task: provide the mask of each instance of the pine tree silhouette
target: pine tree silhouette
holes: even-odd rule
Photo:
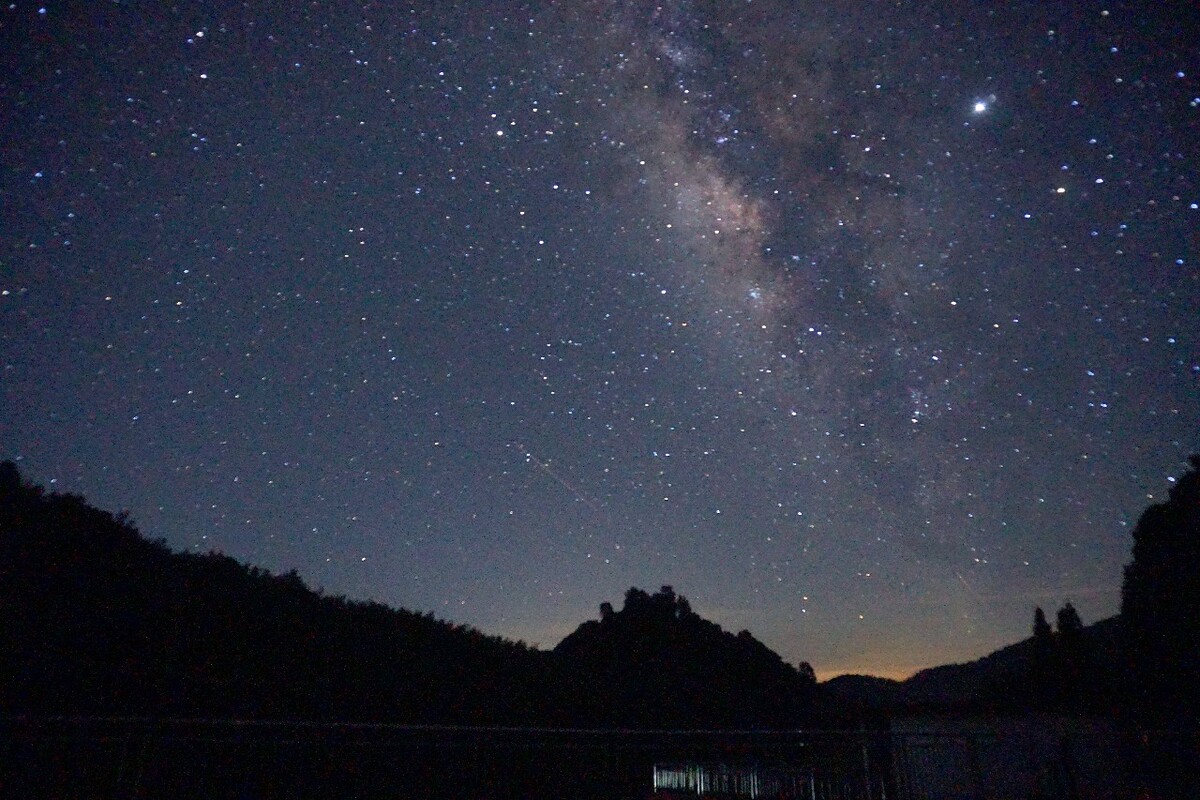
[[[1194,725],[1200,723],[1200,701],[1195,687],[1200,684],[1200,571],[1196,568],[1200,561],[1200,454],[1189,457],[1190,469],[1173,485],[1165,502],[1152,505],[1143,513],[1133,531],[1133,561],[1125,567],[1122,600],[1123,643],[1126,653],[1131,696],[1143,712],[1164,721]]]

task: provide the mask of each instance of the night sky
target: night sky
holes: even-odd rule
[[[734,631],[746,627],[789,661],[809,660],[822,678],[850,670],[899,677],[922,667],[975,657],[1029,635],[1034,607],[1074,602],[1086,623],[1116,613],[1133,523],[1200,447],[1200,14],[1192,2],[916,2],[769,0],[361,3],[96,3],[11,3],[0,13],[0,448],[30,480],[130,514],[142,531],[180,550],[219,551],[275,571],[295,569],[314,588],[423,611],[547,648],[630,586],[673,585],[701,614]]]

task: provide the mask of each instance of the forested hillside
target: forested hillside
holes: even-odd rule
[[[278,576],[215,553],[201,555],[173,552],[162,541],[146,540],[127,518],[94,508],[78,496],[50,494],[23,481],[14,464],[4,462],[0,474],[0,714],[289,719],[454,724],[602,726],[793,727],[808,719],[814,682],[810,670],[800,673],[744,631],[736,637],[701,619],[668,589],[653,596],[631,588],[622,613],[606,612],[603,623],[587,623],[550,653],[421,614],[314,592],[294,572]]]

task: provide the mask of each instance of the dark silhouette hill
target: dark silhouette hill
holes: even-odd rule
[[[798,672],[745,631],[735,637],[692,613],[685,600],[666,590],[653,596],[631,588],[624,610],[584,624],[550,653],[421,614],[314,592],[293,572],[279,576],[222,555],[172,552],[162,541],[147,540],[126,517],[93,508],[78,496],[51,494],[23,481],[14,463],[0,465],[0,714],[282,719],[451,724],[665,727],[793,727],[808,718],[814,681],[810,667]]]
[[[1000,649],[972,662],[940,666],[920,671],[901,684],[897,701],[911,707],[960,707],[975,704],[1001,711],[1024,711],[1069,706],[1075,708],[1103,703],[1097,682],[1111,686],[1112,669],[1118,658],[1119,619],[1114,617],[1084,627],[1081,632],[1081,651],[1087,655],[1090,686],[1080,683],[1057,687],[1058,698],[1053,697],[1056,669],[1054,664],[1040,665],[1036,639],[1032,637]]]
[[[885,714],[899,707],[899,701],[903,685],[901,681],[869,675],[847,674],[824,681],[819,686],[822,701],[824,706],[845,718],[852,720]]]
[[[790,665],[745,630],[735,635],[693,613],[687,600],[666,586],[652,596],[635,587],[627,591],[623,609],[615,612],[607,602],[601,606],[601,620],[585,622],[555,648],[554,653],[577,679],[569,683],[569,701],[590,723],[605,726],[697,728],[701,727],[794,727],[812,721],[816,682],[812,669],[806,662],[798,668]]]
[[[973,661],[927,668],[902,681],[856,675],[840,676],[820,684],[826,705],[849,715],[905,712],[974,712],[1023,713],[1034,711],[1109,711],[1118,696],[1119,688],[1116,674],[1121,660],[1120,642],[1121,620],[1115,616],[1081,628],[1079,645],[1071,644],[1072,653],[1044,658],[1034,637],[1004,647]]]
[[[145,540],[127,518],[96,509],[77,496],[49,494],[22,481],[13,463],[5,462],[0,471],[0,713],[48,715],[139,715],[451,723],[532,723],[544,720],[552,699],[544,692],[551,669],[548,654],[425,615],[313,592],[294,572],[278,576],[218,554],[173,553],[163,542]]]
[[[128,518],[94,508],[78,496],[51,494],[23,481],[13,462],[0,462],[0,714],[188,717],[659,728],[783,728],[881,718],[898,711],[1122,713],[1168,728],[1196,725],[1200,616],[1200,457],[1195,457],[1166,500],[1147,509],[1134,531],[1133,561],[1125,571],[1122,616],[1085,626],[1069,602],[1058,611],[1056,631],[1037,608],[1032,636],[975,661],[926,669],[901,683],[848,675],[817,687],[811,666],[792,667],[745,630],[735,635],[700,617],[669,586],[652,595],[631,587],[620,612],[603,603],[599,620],[587,621],[549,653],[422,614],[312,591],[295,572],[278,576],[219,554],[180,553],[142,536]]]
[[[1172,483],[1165,501],[1153,504],[1144,511],[1133,531],[1132,561],[1124,569],[1121,614],[1085,627],[1069,602],[1058,611],[1054,632],[1041,609],[1035,609],[1033,636],[969,663],[942,666],[923,670],[902,683],[876,682],[852,676],[821,685],[831,707],[871,712],[904,709],[1015,713],[1051,711],[1130,716],[1141,724],[1170,729],[1195,729],[1200,723],[1200,657],[1200,570],[1195,569],[1200,560],[1200,455],[1191,455],[1188,469]]]

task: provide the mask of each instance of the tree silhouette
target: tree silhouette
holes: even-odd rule
[[[1032,634],[1031,676],[1025,693],[1026,699],[1034,706],[1057,705],[1059,677],[1056,671],[1055,661],[1056,643],[1053,631],[1042,608],[1035,607]]]
[[[1056,616],[1057,630],[1060,636],[1066,638],[1077,637],[1081,634],[1083,627],[1082,621],[1078,613],[1071,603],[1068,600],[1063,607],[1059,609]]]
[[[1057,687],[1060,701],[1076,707],[1086,703],[1091,691],[1089,680],[1094,678],[1091,661],[1083,635],[1083,623],[1078,613],[1069,600],[1056,613],[1056,639],[1055,656],[1057,679]]]
[[[1195,724],[1200,723],[1200,705],[1195,687],[1200,683],[1200,572],[1197,567],[1200,562],[1200,454],[1189,457],[1190,467],[1170,490],[1166,501],[1148,507],[1133,530],[1132,562],[1125,567],[1122,600],[1123,639],[1128,661],[1127,670],[1132,679],[1131,693],[1143,712],[1153,716]]]
[[[1035,611],[1033,629],[1033,636],[1035,643],[1048,649],[1053,639],[1053,633],[1050,625],[1047,620],[1044,612],[1041,607],[1036,607]]]

